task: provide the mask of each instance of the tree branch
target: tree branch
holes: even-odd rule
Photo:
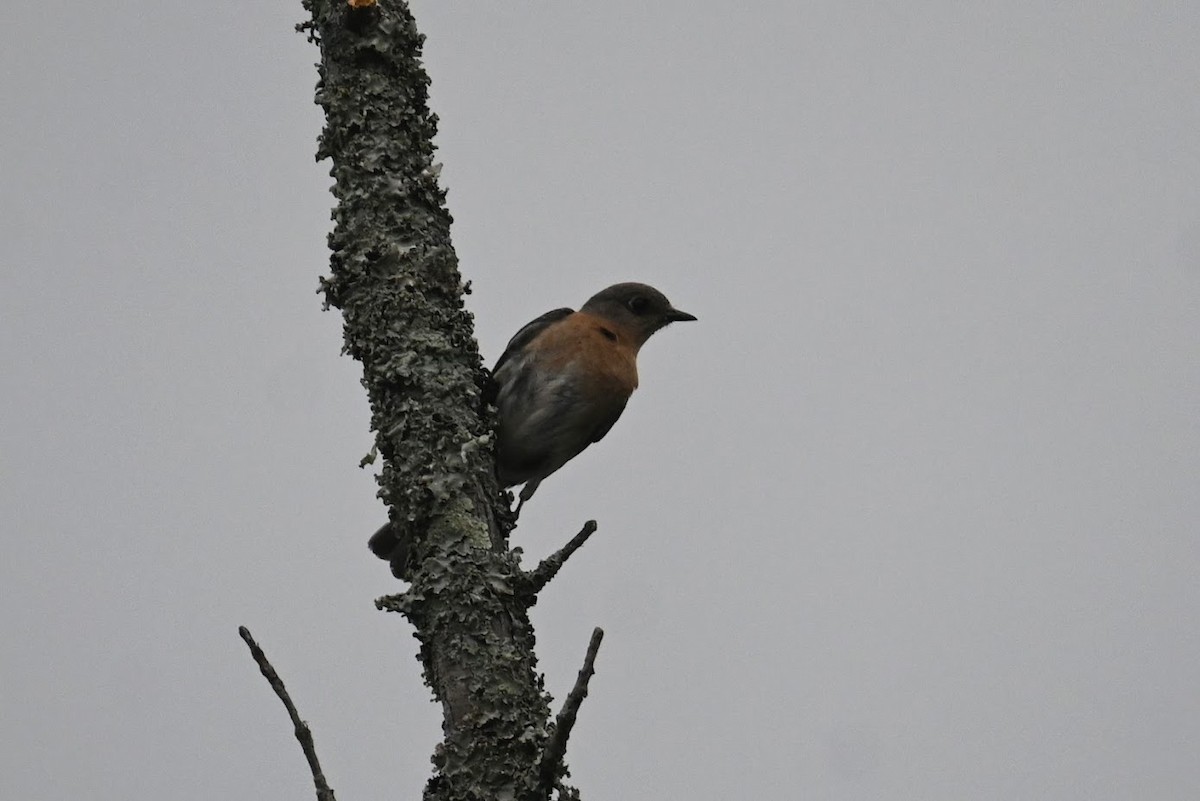
[[[312,773],[318,801],[335,801],[334,792],[327,783],[319,763],[311,731],[306,723],[302,720],[281,679],[258,644],[245,626],[240,626],[238,631],[241,637],[247,644],[256,663],[274,691],[283,703],[293,723],[295,736],[300,743]]]
[[[528,591],[529,595],[535,595],[550,582],[572,554],[580,548],[597,529],[597,524],[595,520],[589,520],[584,525],[582,529],[561,549],[540,562],[534,570],[526,574],[528,579]]]
[[[556,719],[554,729],[547,742],[538,765],[539,797],[549,799],[555,783],[560,779],[564,769],[564,760],[568,739],[575,723],[578,711],[587,694],[589,681],[594,674],[594,663],[604,634],[602,628],[596,627],[593,632],[585,657],[584,663],[577,676],[576,681]]]
[[[401,612],[415,629],[425,679],[443,710],[442,741],[434,755],[435,774],[425,786],[424,801],[474,801],[482,797],[531,801],[551,712],[537,667],[527,599],[517,591],[525,577],[506,540],[512,523],[495,478],[493,413],[482,398],[488,381],[463,299],[469,287],[460,275],[433,140],[438,120],[429,107],[429,78],[420,60],[423,40],[407,2],[391,0],[356,9],[343,0],[302,0],[313,18],[301,26],[321,48],[317,97],[327,119],[319,141],[318,159],[330,158],[335,206],[329,272],[322,284],[327,304],[342,311],[346,353],[361,362],[381,464],[378,495],[388,507],[393,538],[408,548],[393,564],[409,585],[407,591],[380,601],[381,608]]]

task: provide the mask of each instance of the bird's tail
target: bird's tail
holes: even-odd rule
[[[378,557],[390,562],[393,575],[401,579],[409,557],[410,544],[408,536],[397,531],[390,522],[380,527],[371,537],[368,542],[369,549]]]

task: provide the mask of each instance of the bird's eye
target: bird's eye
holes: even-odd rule
[[[629,299],[627,306],[635,314],[641,314],[648,310],[649,301],[643,296],[637,295]]]

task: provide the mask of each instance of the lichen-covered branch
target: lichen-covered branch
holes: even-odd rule
[[[334,792],[327,782],[322,770],[316,753],[314,740],[309,727],[301,718],[283,682],[261,648],[245,626],[239,626],[239,634],[246,643],[261,672],[283,704],[293,724],[295,735],[300,744],[311,771],[316,792],[317,801],[336,801]]]
[[[433,160],[436,119],[427,106],[428,79],[420,62],[422,40],[406,4],[397,0],[353,4],[343,0],[303,0],[312,20],[301,26],[321,48],[317,99],[327,115],[317,157],[331,159],[336,199],[329,276],[322,280],[326,301],[344,314],[345,351],[362,363],[378,453],[384,458],[378,484],[396,537],[404,542],[405,558],[393,566],[411,585],[405,592],[378,600],[379,608],[403,613],[416,629],[425,679],[443,708],[443,740],[433,756],[437,771],[424,790],[427,801],[510,798],[519,801],[540,797],[539,765],[549,734],[549,701],[537,671],[525,576],[505,540],[512,521],[495,481],[490,416],[479,393],[485,380],[450,236],[451,219]]]
[[[584,525],[582,529],[562,548],[540,562],[538,566],[527,574],[529,594],[535,595],[551,581],[572,554],[580,548],[597,529],[597,524],[595,520],[589,520]]]
[[[450,237],[451,221],[433,159],[436,119],[427,106],[428,79],[418,59],[423,39],[406,7],[399,1],[356,9],[336,0],[305,0],[313,21],[306,26],[322,48],[316,98],[327,114],[316,157],[332,159],[335,227],[329,237],[330,273],[321,283],[327,303],[344,314],[344,351],[362,363],[379,453],[383,456],[379,495],[389,507],[394,527],[419,539],[427,520],[488,472],[490,424],[480,413],[480,388],[485,376],[474,338],[473,321],[463,304],[464,287]]]

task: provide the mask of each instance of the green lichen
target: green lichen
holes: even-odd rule
[[[511,798],[520,801],[542,797],[534,772],[548,734],[549,702],[534,657],[535,637],[528,618],[529,595],[514,590],[523,580],[517,554],[507,548],[508,513],[494,479],[493,422],[480,396],[485,377],[450,235],[451,219],[433,160],[437,119],[428,109],[428,79],[419,60],[423,40],[405,3],[392,0],[354,11],[346,2],[303,0],[313,19],[302,26],[322,50],[316,98],[327,114],[317,157],[331,159],[336,204],[329,275],[321,282],[326,304],[343,312],[345,352],[361,362],[378,454],[383,457],[378,489],[394,527],[412,543],[407,592],[378,600],[379,608],[403,613],[416,629],[425,679],[444,709],[444,740],[433,757],[436,772],[424,791],[428,801]]]

